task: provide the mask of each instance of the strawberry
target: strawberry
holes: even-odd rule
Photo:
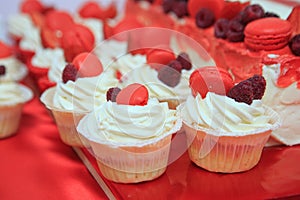
[[[132,84],[131,84],[121,90],[118,94],[116,98],[116,100],[117,104],[128,105],[132,105],[143,106],[147,104],[149,96],[147,88],[143,85],[136,83]]]
[[[46,27],[43,27],[41,30],[40,35],[41,33],[41,41],[45,49],[46,48],[54,48],[59,47],[61,46],[60,42],[60,38],[57,37],[56,31],[54,31]]]
[[[221,12],[220,17],[221,18],[232,19],[236,16],[237,16],[239,12],[243,10],[243,9],[251,3],[248,1],[242,3],[238,1],[230,2],[232,1],[225,1],[224,7]]]
[[[291,24],[292,26],[293,31],[292,35],[300,34],[300,19],[299,21],[300,17],[300,5],[296,6],[295,6],[290,14],[287,19]]]
[[[47,12],[45,16],[45,25],[49,28],[53,30],[57,30],[64,31],[69,30],[73,27],[72,26],[74,23],[73,19],[69,13],[63,11],[53,10],[48,12]]]
[[[91,53],[86,52],[78,54],[75,58],[74,58],[72,62],[78,70],[78,73],[80,77],[91,77],[96,76],[101,74],[103,70],[103,68],[102,64],[98,58],[98,57]]]
[[[233,87],[234,83],[232,78],[230,74],[225,70],[221,68],[218,68],[214,66],[206,66],[208,67],[203,67],[195,70],[191,75],[189,81],[190,86],[192,90],[193,95],[196,96],[199,92],[203,99],[204,98],[206,97],[207,92],[213,92],[217,94],[224,95],[226,95],[231,88]]]
[[[44,7],[42,3],[40,1],[36,0],[25,0],[24,2],[23,0],[20,6],[20,8],[21,12],[31,14],[29,13],[37,12],[41,13],[44,9]]]
[[[0,54],[0,58],[3,58],[8,57],[12,55],[13,55],[13,49],[4,43],[5,42],[0,41],[0,50],[1,48]]]
[[[177,58],[175,57],[174,53],[170,50],[164,49],[155,49],[150,51],[146,54],[147,64],[149,64],[153,69],[158,70],[163,66],[166,65]]]
[[[100,7],[99,4],[93,1],[87,1],[87,2],[83,4],[81,8],[80,8],[78,12],[81,17],[86,18],[100,18],[101,12],[103,12]]]

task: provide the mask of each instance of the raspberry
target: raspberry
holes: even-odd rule
[[[269,17],[274,17],[279,18],[281,17],[277,14],[272,12],[267,12],[264,14],[264,18]]]
[[[63,71],[62,76],[63,83],[67,83],[70,80],[74,82],[76,81],[74,80],[76,80],[78,76],[77,77],[78,70],[75,66],[75,65],[68,63],[70,64],[67,64]]]
[[[241,10],[242,14],[242,22],[243,24],[247,24],[252,21],[260,18],[264,17],[265,13],[263,8],[259,5],[257,4],[252,4],[254,5],[250,5],[246,7],[242,12]]]
[[[5,75],[6,71],[6,69],[4,65],[0,65],[0,76],[3,75]]]
[[[144,1],[146,1],[152,4],[154,1],[155,0],[135,0],[135,2]]]
[[[239,22],[240,21],[235,20],[231,20],[228,25],[228,30],[226,34],[227,39],[232,42],[240,42],[244,40],[244,25]]]
[[[163,0],[162,5],[162,6],[164,13],[168,13],[173,10],[172,9],[172,8],[174,0]]]
[[[158,72],[158,79],[167,85],[171,87],[174,87],[180,82],[181,74],[178,70],[168,66],[163,66],[165,67],[160,68]]]
[[[172,6],[172,10],[176,15],[179,18],[181,18],[188,15],[187,4],[187,2],[183,1],[177,1],[179,2],[174,2]]]
[[[289,41],[289,46],[293,54],[297,56],[300,56],[300,34],[296,35]]]
[[[215,21],[215,17],[214,14],[210,9],[206,8],[201,8],[196,15],[196,25],[201,28],[206,28],[212,26]]]
[[[254,94],[253,93],[253,85],[251,81],[250,80],[246,80],[244,81],[243,81],[231,88],[232,89],[228,92],[227,96],[234,99],[235,101],[239,102],[243,102],[250,105],[252,103]]]
[[[107,101],[109,101],[116,102],[116,98],[118,94],[121,90],[121,89],[117,87],[112,87],[114,88],[111,88],[107,91],[106,96]]]
[[[254,75],[254,76],[248,79],[248,80],[252,82],[253,92],[254,94],[253,99],[262,99],[263,96],[266,88],[266,81],[264,77],[260,75]]]
[[[216,38],[219,38],[226,39],[227,36],[226,36],[228,29],[229,24],[229,20],[224,18],[220,18],[222,19],[217,20],[214,26],[214,34]]]
[[[175,60],[171,61],[168,65],[168,66],[177,71],[180,73],[181,73],[182,67],[181,63],[177,60]]]
[[[176,59],[178,61],[179,61],[182,67],[182,69],[189,70],[192,68],[191,60],[190,59],[188,54],[183,52],[181,53],[180,53]]]

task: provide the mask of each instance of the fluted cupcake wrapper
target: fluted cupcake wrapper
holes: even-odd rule
[[[0,107],[0,138],[4,138],[12,136],[16,134],[18,129],[22,112],[23,106],[25,104],[21,103],[23,104],[19,104],[12,106],[8,106]]]
[[[76,129],[76,127],[79,122],[88,112],[82,112],[68,111],[60,109],[55,108],[52,106],[52,102],[54,95],[55,87],[47,89],[43,94],[42,93],[41,100],[51,112],[52,113],[56,123],[61,140],[66,144],[71,146],[78,147],[90,147],[89,141],[83,136],[78,133]]]
[[[150,144],[140,147],[133,146],[123,147],[115,147],[91,141],[91,145],[94,153],[97,160],[98,165],[101,172],[106,178],[115,182],[128,183],[135,183],[139,182],[152,180],[160,176],[165,172],[168,162],[171,140],[172,135],[169,135],[164,138],[154,143]]]

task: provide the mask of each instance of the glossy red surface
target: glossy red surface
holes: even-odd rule
[[[200,168],[192,163],[189,159],[187,151],[168,167],[166,173],[157,179],[152,181],[136,184],[122,184],[114,183],[106,179],[102,176],[92,155],[86,150],[82,150],[92,165],[117,199],[154,199],[190,199],[225,199],[253,199],[300,199],[300,169],[299,165],[300,151],[300,145],[291,147],[281,146],[265,148],[260,161],[257,166],[247,172],[230,174],[212,173]],[[175,151],[181,151],[183,145],[176,140],[171,150],[171,158]],[[178,136],[184,141],[184,133]]]

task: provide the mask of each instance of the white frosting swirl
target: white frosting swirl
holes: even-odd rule
[[[53,61],[52,59],[52,63],[51,67],[48,72],[48,79],[53,82],[58,83],[62,80],[62,74],[65,67],[67,63],[66,64],[65,60],[58,59],[54,59]]]
[[[18,14],[10,16],[8,20],[8,32],[13,35],[19,37],[24,37],[29,32],[36,27],[34,25],[29,15],[27,14],[25,14],[21,13],[23,14]]]
[[[0,65],[4,65],[6,69],[6,74],[8,74],[12,80],[19,81],[23,79],[27,74],[27,68],[17,59],[13,56],[9,56],[11,57],[1,58],[0,61]]]
[[[46,105],[54,108],[70,111],[83,112],[88,112],[92,110],[100,105],[104,102],[106,102],[106,93],[108,89],[117,85],[117,80],[113,78],[111,73],[103,72],[100,76],[94,77],[78,78],[75,82],[69,81],[66,83],[59,82],[56,87],[54,97],[52,101],[53,105]]]
[[[138,54],[134,55],[130,54],[127,54],[120,57],[114,62],[109,66],[109,69],[117,70],[121,72],[122,75],[124,75],[128,73],[134,69],[144,66],[146,62],[146,56]]]
[[[297,81],[287,87],[281,88],[277,86],[277,80],[279,76],[280,70],[280,64],[276,64],[267,66],[268,65],[263,66],[263,75],[267,81],[265,94],[262,100],[264,104],[265,104],[273,109],[278,112],[282,120],[282,126],[272,132],[272,135],[276,137],[276,139],[282,142],[287,145],[293,145],[300,144],[300,136],[299,132],[300,128],[300,124],[296,122],[300,121],[300,90],[297,86]]]
[[[149,99],[148,104],[144,106],[135,106],[121,105],[110,101],[103,104],[97,109],[85,117],[78,125],[78,131],[93,141],[107,144],[107,143],[118,146],[127,145],[141,145],[164,137],[175,132],[173,132],[174,126],[178,126],[176,132],[180,127],[177,123],[179,120],[175,110],[170,110],[167,103],[159,103],[157,99]]]
[[[0,99],[0,105],[3,106],[7,106],[16,104],[20,103],[24,103],[28,101],[33,97],[33,92],[32,94],[31,90],[26,87],[14,82],[0,82],[0,94],[1,92]]]
[[[25,33],[22,38],[20,42],[20,48],[24,50],[27,50],[35,52],[36,51],[39,49],[43,48],[43,47],[40,36],[40,30],[34,27],[32,27],[30,31],[26,32]]]
[[[135,83],[139,83],[144,85],[148,88],[149,94],[151,97],[161,99],[175,98],[180,100],[182,101],[186,99],[189,94],[191,94],[191,91],[189,85],[189,74],[194,70],[188,70],[190,71],[184,70],[182,71],[182,75],[179,84],[174,87],[170,87],[158,79],[158,72],[154,69],[147,65],[138,68],[136,68],[127,73],[122,79],[122,86],[124,87],[130,84]]]
[[[36,66],[34,67],[47,68],[51,68],[53,64],[53,63],[57,63],[63,66],[65,66],[65,63],[64,54],[63,50],[59,48],[53,49],[45,48],[47,49],[40,49],[36,51],[31,61],[32,65]]]
[[[252,131],[259,129],[271,129],[274,123],[273,119],[267,111],[260,100],[254,100],[251,105],[245,103],[241,103],[237,102],[233,99],[228,97],[209,92],[203,100],[199,94],[194,98],[193,96],[189,96],[184,106],[181,111],[182,118],[186,123],[195,127],[200,127],[205,128],[211,130],[215,130],[214,134],[227,135],[243,135]]]

